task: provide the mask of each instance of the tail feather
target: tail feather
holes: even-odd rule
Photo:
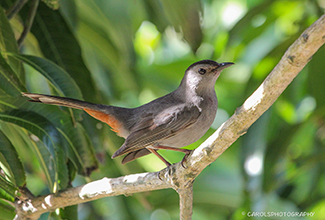
[[[32,93],[22,93],[22,95],[31,99],[32,100],[28,100],[32,102],[37,102],[47,104],[56,105],[74,108],[81,109],[85,109],[85,108],[89,109],[93,109],[96,108],[96,110],[99,110],[96,104],[91,103],[74,99],[70,98],[53,96],[49,95],[45,95]]]
[[[61,97],[31,93],[22,93],[22,95],[31,99],[32,100],[28,100],[32,102],[37,102],[47,104],[63,106],[73,108],[80,109],[86,111],[88,114],[97,119],[108,124],[117,135],[121,136],[126,138],[129,132],[125,128],[123,124],[119,119],[117,112],[117,110],[119,114],[123,114],[125,120],[127,115],[126,109],[104,105],[96,104],[65,97]]]

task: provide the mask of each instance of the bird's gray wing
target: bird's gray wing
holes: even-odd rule
[[[112,158],[132,152],[137,151],[141,149],[165,139],[173,136],[178,134],[179,132],[192,125],[196,122],[201,113],[199,109],[195,106],[191,106],[189,107],[185,105],[182,105],[171,107],[163,111],[157,115],[152,114],[148,114],[143,117],[131,130],[130,134],[125,141],[121,148],[116,151],[112,157]]]

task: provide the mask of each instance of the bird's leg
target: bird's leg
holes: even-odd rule
[[[156,149],[148,148],[147,148],[150,152],[156,155],[159,159],[165,163],[167,167],[171,165],[168,161],[167,161],[158,153]]]
[[[153,147],[153,148],[157,150],[158,150],[162,149],[175,151],[185,153],[185,155],[182,160],[181,163],[181,164],[183,167],[184,168],[185,168],[184,164],[183,164],[186,159],[188,156],[192,151],[192,150],[177,148],[165,146],[158,145]],[[162,156],[160,155],[159,155],[160,157]],[[158,154],[157,151],[156,153]]]
[[[175,151],[180,152],[187,154],[188,154],[192,151],[191,150],[179,148],[178,148],[171,147],[158,145],[156,146],[151,147],[157,150],[161,150],[162,149]]]
[[[186,168],[183,163],[184,163],[189,155],[192,151],[193,150],[188,150],[188,152],[185,152],[185,156],[183,158],[181,162],[182,167],[185,168]]]

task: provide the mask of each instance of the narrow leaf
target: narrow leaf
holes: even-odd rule
[[[12,96],[19,96],[21,91],[25,90],[24,88],[17,77],[15,73],[10,66],[3,57],[1,53],[0,54],[0,88],[8,94]]]
[[[61,134],[60,137],[61,144],[63,145],[69,158],[74,165],[77,170],[79,174],[85,175],[98,166],[93,149],[93,147],[90,141],[87,133],[83,131],[82,127],[79,123],[73,124],[70,116],[65,112],[60,110],[58,107],[35,103],[28,103],[28,107],[27,110],[35,112],[48,120],[56,127],[57,131]]]
[[[34,140],[34,148],[32,149],[37,156],[43,170],[46,176],[50,190],[54,193],[57,189],[58,185],[57,168],[55,148],[55,143],[53,139],[57,133],[56,129],[53,126],[46,118],[41,117],[41,116],[31,112],[27,112],[19,110],[14,110],[8,113],[0,113],[0,119],[4,121],[13,123],[22,127],[34,134],[33,138]]]
[[[2,198],[12,202],[14,202],[15,196],[18,189],[18,188],[11,183],[7,180],[1,175],[0,176],[0,198]]]
[[[23,166],[14,147],[10,141],[0,129],[0,165],[1,169],[5,172],[7,177],[9,178],[12,183],[19,187],[25,186],[26,182],[26,178]]]
[[[93,147],[91,143],[85,140],[88,140],[88,135],[85,131],[80,133],[79,125],[77,129],[72,121],[70,114],[56,106],[53,106],[36,103],[27,102],[27,99],[24,97],[20,97],[13,99],[7,95],[2,95],[0,90],[0,108],[4,108],[10,111],[17,108],[22,109],[29,112],[34,115],[40,115],[40,122],[44,118],[55,127],[56,131],[60,133],[58,141],[60,141],[60,145],[65,149],[67,155],[75,167],[79,174],[85,174],[89,171],[86,170],[91,170],[97,167],[97,162],[93,151]],[[83,112],[79,110],[75,110],[80,112],[77,113],[79,114]]]
[[[58,172],[58,177],[59,189],[66,189],[68,185],[70,180],[69,177],[67,163],[67,153],[63,147],[59,146],[56,151]],[[61,137],[60,139],[62,139]]]
[[[15,210],[15,209],[12,205],[5,201],[1,199],[0,200],[0,206],[1,214],[0,219],[3,220],[14,219],[15,215],[16,215]]]
[[[82,95],[79,88],[75,82],[66,71],[59,66],[52,62],[46,59],[34,56],[27,55],[13,54],[9,54],[9,55],[31,66],[45,77],[56,91],[59,94],[63,96],[72,97],[78,99],[82,99]]]
[[[201,44],[203,39],[203,35],[200,24],[200,20],[199,11],[201,11],[201,3],[197,0],[182,0],[174,1],[170,0],[161,1],[165,14],[168,19],[176,28],[181,27],[184,38],[189,44],[194,52],[196,51]]]
[[[77,220],[78,220],[78,205],[73,205],[75,206],[70,206],[63,208],[65,209],[60,209],[60,216],[62,219]]]
[[[18,48],[16,40],[10,24],[4,12],[5,11],[0,5],[0,51],[1,53],[5,52],[9,52],[18,53]],[[22,65],[19,61],[9,57],[6,57],[4,54],[4,58],[10,67],[13,71],[15,76],[12,77],[14,77],[22,81],[21,85],[22,84],[23,84],[25,79]]]
[[[83,61],[80,47],[74,35],[65,21],[59,10],[53,10],[48,7],[42,2],[40,2],[31,31],[37,39],[44,56],[60,66],[67,71],[81,89],[83,96],[87,100],[91,100],[94,98],[93,94],[95,90],[90,73]],[[28,9],[23,8],[21,11],[22,17],[26,17],[28,13]]]
[[[44,3],[49,7],[54,10],[57,10],[59,7],[59,0],[43,0]]]

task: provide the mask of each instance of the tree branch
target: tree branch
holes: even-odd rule
[[[38,217],[41,213],[52,211],[58,208],[77,204],[98,199],[104,197],[122,195],[168,188],[173,188],[179,193],[180,199],[181,219],[190,219],[192,211],[192,187],[194,179],[201,173],[203,169],[214,161],[235,141],[242,135],[246,133],[247,129],[269,108],[308,62],[316,51],[325,43],[325,15],[323,15],[300,36],[288,49],[278,64],[272,71],[256,91],[246,100],[242,106],[237,109],[232,117],[220,126],[218,130],[196,149],[192,152],[184,163],[185,169],[180,163],[174,164],[160,171],[161,172],[136,174],[112,179],[106,178],[78,187],[67,189],[59,193],[33,198],[23,201],[18,201],[15,203],[18,216],[22,219]]]
[[[24,26],[23,32],[22,32],[20,37],[17,42],[19,48],[20,48],[22,44],[28,33],[29,33],[33,23],[39,3],[39,0],[32,0],[31,3],[30,8],[26,22]]]
[[[16,201],[16,211],[20,218],[21,219],[37,219],[41,214],[55,210],[55,209],[73,205],[90,201],[105,197],[123,195],[130,195],[134,193],[144,192],[153,190],[170,188],[171,186],[166,182],[160,180],[158,176],[158,171],[153,173],[148,173],[134,174],[116,178],[104,178],[100,180],[94,181],[84,185],[64,190],[58,193],[37,197],[22,201]]]
[[[178,189],[177,192],[179,194],[180,200],[180,220],[190,220],[192,216],[193,198],[193,185],[189,186],[190,187]]]
[[[8,20],[12,19],[21,9],[27,2],[29,0],[17,0],[13,6],[6,11],[7,16]]]

